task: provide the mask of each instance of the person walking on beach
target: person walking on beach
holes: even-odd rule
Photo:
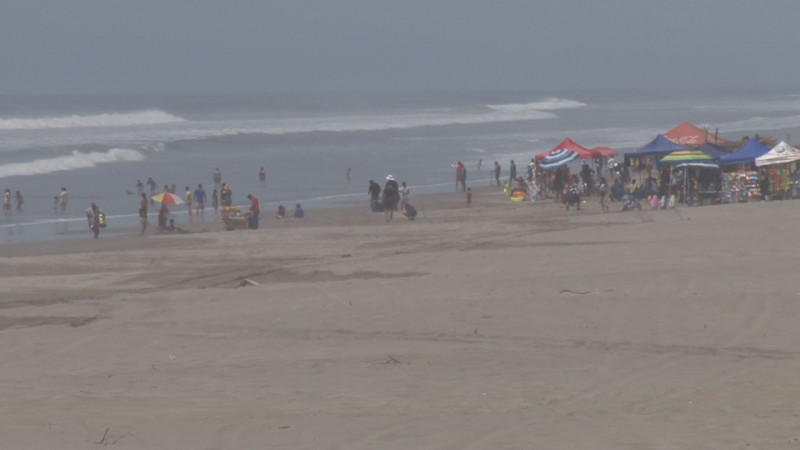
[[[368,194],[370,197],[370,208],[371,212],[378,212],[378,205],[381,193],[381,189],[380,185],[373,180],[369,180],[369,185]]]
[[[346,184],[349,185],[351,180],[351,168],[348,167],[346,173]]]
[[[479,159],[479,160],[476,167],[476,172],[480,172],[482,167],[482,159]]]
[[[102,214],[95,202],[92,202],[90,211],[91,215],[90,221],[91,225],[90,228],[94,235],[94,239],[98,239],[100,230],[101,223],[101,219],[100,214]]]
[[[12,214],[11,198],[11,194],[10,189],[6,189],[3,194],[3,213],[6,218],[10,218]]]
[[[399,188],[393,176],[391,174],[386,177],[387,181],[383,190],[383,203],[385,215],[385,221],[387,222],[391,221],[393,217],[393,213],[397,208]]]
[[[23,196],[19,190],[16,190],[15,196],[16,206],[16,210],[19,212],[23,211],[22,210],[22,206],[24,202]]]
[[[463,193],[464,192],[466,192],[466,186],[467,170],[465,165],[462,165],[461,170],[461,175],[460,180]]]
[[[598,186],[600,196],[600,200],[599,202],[601,206],[602,212],[606,212],[609,208],[605,201],[606,197],[608,193],[608,188],[606,179],[602,176],[599,181],[600,183],[599,188]]]
[[[139,209],[139,213],[141,225],[141,230],[140,235],[144,235],[148,224],[147,211],[148,213],[148,203],[147,199],[146,194],[142,192],[141,197]]]
[[[62,214],[66,212],[66,208],[68,200],[68,196],[67,189],[66,187],[62,187],[61,190],[59,197],[59,209]]]
[[[265,170],[263,166],[261,166],[258,173],[259,182],[261,187],[265,187],[266,178],[266,174]]]
[[[495,161],[494,164],[494,175],[497,188],[498,187],[500,187],[500,183],[499,179],[501,174],[501,167],[498,162],[499,161]]]
[[[192,203],[192,193],[188,185],[185,188],[185,202],[187,207],[188,217],[189,222],[193,222]]]
[[[511,183],[515,182],[517,178],[517,174],[516,167],[514,160],[512,159],[510,162],[510,166],[509,179]]]
[[[204,223],[204,205],[206,198],[206,194],[203,188],[202,184],[198,184],[198,188],[194,191],[195,213],[195,217]]]
[[[259,203],[258,199],[254,196],[248,193],[247,197],[251,202],[250,210],[249,223],[249,228],[254,230],[258,229],[259,225]]]

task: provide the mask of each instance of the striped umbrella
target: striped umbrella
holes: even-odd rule
[[[706,162],[713,163],[713,157],[699,150],[677,150],[668,154],[661,159],[661,163],[666,164],[694,163],[695,162]]]
[[[547,170],[553,169],[574,160],[579,156],[577,152],[562,148],[563,149],[556,149],[551,151],[540,161],[539,165],[542,169]]]
[[[169,205],[183,204],[184,202],[180,197],[174,194],[168,192],[164,192],[151,197],[154,201]]]

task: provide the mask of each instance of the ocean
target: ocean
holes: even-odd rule
[[[25,200],[22,211],[0,219],[0,243],[89,238],[84,211],[94,200],[107,214],[110,233],[115,228],[138,225],[138,199],[136,182],[151,177],[161,186],[175,184],[178,195],[202,182],[210,197],[213,169],[220,168],[223,182],[232,184],[234,203],[245,205],[248,192],[260,199],[262,212],[301,203],[307,211],[355,202],[368,204],[367,189],[370,178],[382,184],[389,173],[410,186],[412,200],[415,194],[454,191],[454,163],[462,160],[468,169],[468,186],[489,185],[489,169],[498,160],[506,177],[511,158],[521,168],[537,153],[547,150],[568,136],[585,147],[608,146],[620,152],[631,151],[685,120],[732,140],[757,133],[786,141],[800,135],[800,91],[653,91],[587,90],[554,92],[299,93],[170,95],[64,95],[0,96],[0,189],[20,190]],[[64,186],[69,192],[69,203],[65,214],[52,213],[53,198]],[[182,207],[174,207],[176,223],[188,220]],[[266,186],[260,186],[257,172],[262,165],[266,171]],[[153,224],[157,207],[151,207]],[[345,179],[349,167],[352,181]]]

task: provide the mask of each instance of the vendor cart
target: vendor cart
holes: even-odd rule
[[[225,229],[229,231],[237,229],[245,229],[249,228],[249,220],[250,216],[249,212],[242,212],[238,206],[223,206],[221,209],[220,219]]]

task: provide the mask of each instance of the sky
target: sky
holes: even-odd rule
[[[698,88],[800,88],[800,0],[257,0],[69,0],[5,0],[0,3],[0,94],[63,93],[171,93],[489,90],[557,90],[603,88],[669,89]]]

